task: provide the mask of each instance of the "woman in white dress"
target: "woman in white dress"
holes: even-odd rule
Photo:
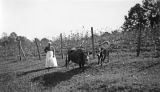
[[[51,46],[51,42],[48,42],[48,46],[43,50],[46,52],[46,60],[45,67],[48,68],[57,67],[57,65],[58,67],[56,58],[55,53],[55,49]]]

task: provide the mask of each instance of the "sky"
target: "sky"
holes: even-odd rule
[[[44,38],[45,37],[51,39],[58,36],[62,33],[67,35],[71,33],[72,32],[76,32],[85,33],[86,31],[90,31],[91,27],[93,27],[94,31],[95,32],[104,31],[110,32],[121,27],[124,21],[124,16],[128,14],[129,9],[137,3],[141,3],[143,1],[141,0],[0,0],[0,36],[1,38],[3,32],[10,34],[11,32],[15,32],[19,35],[24,36],[30,39],[34,39],[36,37],[40,39]]]

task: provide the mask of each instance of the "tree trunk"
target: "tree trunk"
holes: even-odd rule
[[[137,43],[137,58],[140,54],[141,48],[141,36],[142,32],[141,34],[142,29],[141,31],[141,26],[139,26],[138,36]]]
[[[92,39],[92,50],[93,58],[95,58],[95,54],[94,45],[94,38],[93,31],[93,27],[91,27],[91,31]]]
[[[35,39],[35,42],[36,44],[39,57],[39,60],[41,60],[41,57],[39,48],[36,37]]]

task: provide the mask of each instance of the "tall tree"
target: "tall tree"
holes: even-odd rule
[[[129,10],[128,16],[125,16],[125,21],[122,28],[125,30],[123,31],[131,31],[129,30],[133,31],[133,29],[139,29],[137,33],[138,33],[137,36],[138,36],[137,43],[137,55],[138,57],[140,53],[141,41],[142,32],[144,28],[150,28],[152,33],[152,35],[154,42],[156,48],[157,46],[156,41],[159,40],[160,32],[157,28],[160,28],[158,27],[160,20],[160,1],[156,0],[143,0],[142,5],[138,4],[137,4]]]
[[[152,36],[154,43],[156,57],[158,54],[157,55],[158,50],[157,52],[158,45],[160,44],[160,38],[159,40],[160,32],[159,28],[160,16],[160,1],[156,0],[143,0],[143,7],[147,10],[146,14],[148,18],[149,24],[149,26],[151,30]]]
[[[126,31],[137,29],[138,33],[137,31],[137,56],[141,55],[140,54],[141,46],[141,40],[142,30],[146,24],[147,23],[147,19],[145,13],[146,10],[139,4],[136,4],[133,8],[132,6],[129,12],[127,17],[126,15],[125,18],[125,22],[123,26],[123,29]]]
[[[15,44],[17,38],[17,34],[14,32],[10,33],[10,34],[8,38],[10,44]]]

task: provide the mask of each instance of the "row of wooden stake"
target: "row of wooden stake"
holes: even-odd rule
[[[22,55],[26,61],[26,56],[22,47],[21,41],[19,39],[18,42],[19,53],[18,57],[21,62],[22,59]],[[94,38],[93,31],[93,27],[91,27],[91,34],[92,44],[92,48],[93,58],[95,58],[95,54],[94,45]],[[35,39],[35,43],[36,45],[39,58],[39,60],[41,60],[41,56],[39,47],[36,37]],[[63,44],[62,46],[63,42],[62,34],[60,34],[61,41],[61,45],[59,46],[61,46],[61,50],[60,50],[62,58],[63,60],[63,53],[62,48],[63,50]],[[4,51],[7,52],[6,50]],[[6,48],[6,46],[4,47]],[[7,58],[7,55],[6,56]]]
[[[26,61],[26,57],[23,49],[22,47],[20,39],[19,41],[19,45],[18,43],[19,51],[19,55],[18,56],[20,61],[22,60],[22,56],[23,54],[23,56],[25,59]],[[39,48],[36,37],[35,40],[35,41],[38,53],[39,59],[40,60],[41,60],[41,56]],[[20,54],[22,53],[22,55]]]

